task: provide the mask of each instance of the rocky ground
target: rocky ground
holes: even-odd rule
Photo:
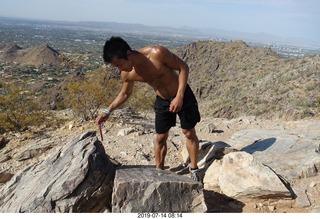
[[[96,130],[100,140],[98,129],[94,121],[86,122],[74,120],[63,125],[57,130],[53,130],[44,126],[41,128],[31,128],[27,131],[22,133],[6,133],[3,135],[5,144],[0,145],[0,187],[18,171],[33,163],[41,161],[50,154],[52,148],[58,147],[76,135],[88,130]],[[155,137],[152,113],[136,113],[127,108],[114,112],[109,120],[102,126],[103,138],[103,144],[107,153],[115,164],[124,165],[154,165],[154,141]],[[268,130],[276,133],[286,130],[296,137],[300,133],[299,138],[303,138],[310,128],[314,134],[320,124],[320,120],[306,121],[271,121],[261,120],[254,117],[243,117],[232,120],[217,118],[203,118],[201,122],[197,125],[196,130],[202,146],[207,142],[223,142],[230,145],[238,150],[251,143],[248,134],[245,141],[239,134],[243,130],[260,130],[264,131]],[[239,212],[275,212],[279,213],[288,212],[320,212],[320,178],[316,167],[312,174],[305,173],[306,177],[293,177],[290,182],[291,186],[300,186],[306,194],[304,201],[300,199],[300,204],[291,200],[287,200],[279,201],[275,204],[270,201],[259,202],[255,201],[249,201],[240,205],[233,201],[226,201],[228,206],[220,210],[224,212]],[[182,165],[186,160],[185,142],[184,137],[179,127],[179,123],[177,120],[177,126],[172,128],[168,140],[168,151],[165,165],[168,170]],[[208,211],[214,212],[216,203],[207,198]],[[69,111],[61,111],[58,116],[67,118],[71,118],[73,114]],[[313,139],[319,146],[320,140],[320,133],[311,135],[307,139]],[[176,173],[189,177],[188,171],[182,171]],[[223,195],[220,200],[227,200]],[[36,145],[42,145],[40,148]]]

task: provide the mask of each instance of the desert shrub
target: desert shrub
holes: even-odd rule
[[[133,108],[134,110],[139,111],[145,111],[152,110],[155,99],[155,93],[151,87],[145,84],[140,83],[136,83],[135,86],[134,91],[127,104],[126,102],[125,106],[129,106]]]
[[[307,108],[304,108],[301,114],[301,118],[304,119],[302,118],[310,117],[314,116],[314,114],[311,109]]]
[[[108,80],[105,85],[99,83],[98,79],[92,76],[91,78],[69,83],[67,86],[68,91],[66,93],[64,98],[66,103],[65,104],[69,106],[73,111],[76,117],[79,117],[87,121],[95,118],[100,108],[109,104],[112,100],[115,92],[117,92],[120,88],[120,82],[114,79]]]
[[[48,114],[40,109],[40,106],[33,101],[27,90],[23,89],[25,86],[17,85],[12,85],[10,87],[6,85],[2,91],[2,95],[0,97],[0,119],[1,127],[6,130],[14,130],[19,131],[24,129],[28,126],[34,126],[43,125],[45,119]]]
[[[104,80],[98,77],[91,77],[91,78],[80,81],[68,83],[67,87],[68,91],[66,93],[64,97],[66,103],[65,104],[70,107],[73,111],[75,116],[87,121],[95,118],[99,112],[97,111],[102,108],[107,107],[113,100],[116,96],[120,90],[122,85],[122,81],[116,79],[112,79]],[[138,111],[141,110],[148,110],[152,109],[153,104],[155,97],[154,91],[150,88],[141,84],[135,84],[134,92],[127,102],[122,107],[129,106]]]

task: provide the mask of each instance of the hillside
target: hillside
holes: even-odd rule
[[[240,116],[257,116],[268,119],[285,119],[292,120],[314,117],[319,117],[320,107],[320,55],[313,55],[301,58],[283,58],[270,49],[266,48],[249,46],[242,41],[227,42],[207,41],[199,41],[180,47],[170,49],[189,64],[190,69],[189,82],[197,96],[203,117],[211,117],[236,118]],[[39,66],[45,64],[58,65],[62,62],[57,51],[47,45],[43,44],[38,46],[24,49],[16,45],[7,45],[0,47],[0,62],[15,62],[22,66],[27,65]],[[55,70],[51,73],[44,69],[48,78],[54,78],[53,82],[46,79],[42,86],[37,82],[38,87],[46,86],[45,97],[45,103],[57,102],[57,96],[62,96],[60,87],[65,87],[63,78],[67,76],[69,72],[80,73],[85,73],[85,69],[77,68],[70,70],[66,65],[64,70]],[[105,78],[100,83],[104,84],[110,78],[117,78],[118,73],[99,64],[95,66],[89,75]],[[151,88],[144,85],[141,89],[150,96],[154,93]],[[44,93],[37,88],[36,93]],[[131,99],[137,98],[134,94]],[[82,61],[76,61],[80,65]],[[10,72],[4,71],[4,75]],[[58,75],[62,78],[57,80]],[[31,88],[33,94],[35,89]]]
[[[43,44],[25,49],[17,45],[13,44],[8,44],[0,47],[0,62],[13,62],[18,64],[22,66],[27,66],[29,65],[37,67],[47,64],[48,65],[60,65],[62,61],[60,57],[59,59],[59,54],[56,50],[49,46],[45,44]]]
[[[173,51],[189,64],[190,70],[189,82],[196,93],[202,108],[202,113],[207,116],[233,118],[244,115],[252,115],[267,118],[298,119],[308,117],[318,116],[320,109],[320,54],[302,58],[282,58],[270,49],[251,47],[241,41],[236,41],[227,43],[211,41],[202,41],[190,44],[180,48],[175,48]]]

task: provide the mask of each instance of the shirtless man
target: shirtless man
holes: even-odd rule
[[[150,46],[142,48],[137,51],[131,49],[129,45],[120,37],[112,37],[105,42],[103,58],[106,63],[110,63],[121,71],[121,78],[123,82],[122,88],[117,96],[107,108],[96,118],[96,122],[99,126],[109,118],[110,113],[124,103],[132,93],[135,80],[137,81],[148,83],[154,90],[157,96],[154,106],[155,114],[156,141],[155,144],[155,160],[157,168],[164,169],[165,158],[167,151],[167,141],[169,130],[176,122],[176,114],[179,115],[182,131],[186,138],[186,145],[190,160],[190,164],[189,169],[191,174],[191,178],[197,181],[200,181],[197,163],[199,145],[199,141],[195,129],[196,123],[200,121],[200,116],[196,99],[191,89],[187,83],[189,71],[188,65],[178,57],[167,49],[160,46]]]

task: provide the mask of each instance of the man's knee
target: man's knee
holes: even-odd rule
[[[194,128],[190,129],[182,129],[183,134],[184,134],[187,139],[193,140],[197,139],[197,136]]]
[[[163,133],[165,134],[157,134],[156,137],[156,143],[159,145],[164,145],[166,142],[168,137],[168,133]]]

